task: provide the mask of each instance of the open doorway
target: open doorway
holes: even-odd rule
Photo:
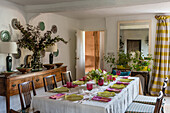
[[[103,59],[104,55],[104,31],[86,31],[85,34],[85,73],[87,73],[93,69],[97,69],[99,68],[103,69],[104,65]]]

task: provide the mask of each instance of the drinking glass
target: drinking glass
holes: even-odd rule
[[[83,81],[85,81],[87,77],[84,76],[83,79]]]
[[[98,79],[98,84],[99,86],[103,86],[104,82],[103,78],[102,80],[101,78],[99,81]]]
[[[117,80],[116,79],[116,77],[113,77],[113,81]]]
[[[71,88],[72,86],[72,82],[67,82],[67,88]]]
[[[116,70],[116,75],[118,75],[118,77],[121,73],[121,71],[119,69],[117,72]]]
[[[93,84],[88,83],[87,86],[87,90],[91,91],[93,88]]]

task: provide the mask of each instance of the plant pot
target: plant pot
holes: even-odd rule
[[[124,69],[126,68],[122,65],[117,65],[117,69]]]
[[[147,71],[148,67],[149,66],[142,66],[145,68],[140,67],[140,71]]]

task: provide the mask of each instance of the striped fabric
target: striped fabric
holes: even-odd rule
[[[151,95],[158,95],[162,88],[164,80],[167,76],[170,80],[170,16],[156,16],[157,21],[158,20],[157,24],[157,28],[156,33],[157,31],[157,35],[155,43],[155,53],[154,66],[152,72],[151,89]],[[170,84],[168,81],[167,86],[167,88],[165,92],[168,95],[166,96],[170,96]]]
[[[133,103],[130,104],[126,110],[126,112],[124,113],[154,113],[155,105],[144,104],[138,103],[133,102]]]
[[[138,95],[134,100],[133,102],[135,102],[147,104],[155,105],[156,103],[157,97],[153,97],[149,96]]]

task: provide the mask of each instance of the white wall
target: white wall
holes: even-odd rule
[[[19,34],[18,30],[14,30],[11,26],[11,20],[14,18],[16,18],[21,21],[21,23],[25,24],[25,14],[23,10],[23,7],[20,6],[12,3],[6,2],[8,1],[3,1],[1,0],[0,3],[0,20],[1,18],[0,25],[0,31],[4,30],[8,30],[10,32],[11,36],[11,41],[17,41],[17,38],[20,37],[20,32]],[[16,109],[20,108],[20,103],[19,96],[17,95],[11,97],[11,108],[16,108]],[[7,54],[4,54],[0,53],[0,72],[6,70],[6,58]],[[6,113],[6,101],[5,97],[0,96],[0,113]],[[18,65],[19,67],[20,61],[20,59],[14,59],[13,57],[13,66],[14,70]]]
[[[94,31],[105,30],[106,26],[105,28],[105,19],[103,18],[97,18],[93,19],[88,19],[80,20],[80,28],[81,30],[90,31]]]
[[[24,23],[25,25],[25,13],[23,11],[23,7],[20,6],[15,4],[4,1],[0,1],[0,20],[1,18],[0,25],[0,31],[4,30],[8,30],[10,32],[11,36],[11,40],[12,42],[15,41],[16,43],[18,36],[19,38],[20,34],[18,31],[18,30],[13,29],[11,25],[11,20],[14,18],[16,18],[22,22],[20,23]],[[6,58],[7,54],[4,54],[0,53],[0,63],[1,61],[0,68],[0,72],[2,71],[6,71]],[[15,70],[15,67],[19,66],[20,62],[20,59],[14,59],[13,57],[13,67]]]
[[[58,29],[58,32],[52,36],[56,36],[58,35],[63,38],[69,43],[65,44],[61,42],[57,43],[59,51],[59,55],[58,57],[54,57],[54,63],[64,63],[64,65],[68,66],[67,69],[72,71],[72,75],[74,79],[75,77],[75,56],[76,40],[75,33],[79,26],[79,24],[78,20],[69,18],[52,13],[44,13],[46,14],[41,14],[36,17],[32,19],[31,19],[29,23],[33,25],[38,25],[39,22],[42,21],[45,23],[45,29],[44,31],[50,30],[52,25],[56,25]],[[42,61],[44,64],[48,64],[49,62],[49,54],[47,51],[46,54]],[[43,32],[42,33],[43,35]]]

